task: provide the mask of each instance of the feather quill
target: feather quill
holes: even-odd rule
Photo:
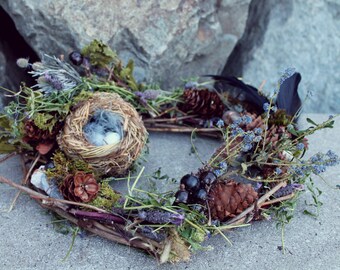
[[[250,110],[259,114],[264,113],[263,104],[269,102],[267,98],[268,97],[266,97],[259,93],[258,89],[250,85],[246,84],[242,81],[233,76],[208,75],[206,75],[217,81],[219,81],[226,85],[228,85],[237,88],[237,93],[236,98],[238,98],[240,102],[247,104],[248,110],[250,107]],[[227,90],[223,89],[220,91],[224,92]]]
[[[300,73],[294,73],[294,74],[285,80],[283,82],[280,86],[280,87],[276,102],[278,109],[284,109],[288,115],[294,116],[300,109],[301,107],[301,100],[298,94],[298,86],[301,80],[301,76]]]

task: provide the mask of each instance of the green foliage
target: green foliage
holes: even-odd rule
[[[118,60],[116,53],[112,51],[110,47],[105,44],[101,41],[95,40],[93,40],[90,44],[84,47],[81,52],[84,56],[89,58],[91,64],[100,67],[105,67],[112,62],[116,63]]]
[[[0,154],[4,154],[11,153],[17,151],[21,151],[21,149],[31,150],[32,148],[21,140],[21,136],[17,126],[15,125],[13,120],[12,120],[8,117],[6,115],[2,114],[1,116],[0,114]]]
[[[322,191],[318,188],[316,187],[314,182],[313,182],[312,178],[309,178],[309,182],[306,183],[307,188],[310,193],[311,193],[312,201],[313,202],[309,203],[305,200],[305,204],[315,209],[315,211],[310,211],[306,209],[302,212],[305,214],[311,216],[315,218],[319,216],[320,207],[324,204],[320,201],[320,196],[322,195]]]
[[[50,178],[55,178],[60,180],[64,179],[67,175],[71,174],[75,174],[78,171],[82,171],[86,173],[92,173],[92,169],[90,165],[86,162],[82,160],[78,159],[71,159],[67,158],[63,152],[59,151],[58,151],[56,152],[55,152],[52,158],[54,164],[54,168],[50,169],[48,169],[46,173],[49,179]]]
[[[97,196],[90,204],[108,211],[112,211],[112,209],[117,202],[121,197],[121,195],[113,190],[109,184],[108,182],[102,182],[100,188],[99,192]]]
[[[40,129],[43,130],[48,130],[51,132],[52,132],[54,125],[60,120],[54,116],[48,113],[36,113],[34,116],[33,120],[35,125]]]

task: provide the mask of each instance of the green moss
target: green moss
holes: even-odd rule
[[[40,129],[43,130],[48,130],[51,132],[52,132],[54,125],[58,122],[58,118],[50,114],[46,113],[36,113],[34,116],[33,120],[35,125]]]
[[[117,62],[118,60],[117,54],[111,50],[112,49],[101,41],[95,40],[93,40],[90,44],[83,48],[82,53],[84,56],[89,58],[91,64],[97,66],[101,67],[105,67],[106,66],[112,62]]]
[[[79,171],[83,171],[86,173],[91,173],[93,172],[92,168],[89,164],[82,160],[78,159],[71,159],[67,158],[63,152],[59,151],[57,151],[53,156],[52,160],[54,164],[54,168],[47,170],[47,174],[48,178],[64,179],[68,174],[75,174],[75,172]]]
[[[101,185],[99,192],[97,196],[90,204],[99,208],[100,208],[104,209],[108,211],[112,211],[112,209],[119,199],[120,199],[121,195],[113,190],[109,184],[107,183],[109,182],[103,182]]]
[[[272,125],[282,126],[286,126],[290,124],[292,120],[292,117],[288,115],[287,114],[285,110],[277,110],[274,114],[270,116],[269,123],[270,127]]]

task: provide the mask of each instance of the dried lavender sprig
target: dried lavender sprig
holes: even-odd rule
[[[138,215],[139,218],[148,222],[154,223],[157,224],[171,223],[175,225],[179,226],[183,223],[185,218],[184,215],[177,213],[173,213],[165,211],[155,210],[150,210],[148,211],[140,211]]]
[[[281,188],[273,194],[273,197],[277,198],[289,195],[290,194],[297,190],[301,191],[302,189],[303,191],[304,187],[302,184],[298,184],[294,183],[295,184],[290,184],[286,186]]]
[[[165,233],[155,232],[154,229],[149,226],[143,226],[143,227],[140,231],[142,235],[146,236],[146,237],[156,241],[159,242],[163,241],[168,236]]]
[[[34,70],[29,72],[34,77],[38,77],[37,84],[33,86],[39,88],[44,94],[49,94],[55,91],[64,91],[69,90],[75,87],[82,82],[81,76],[79,74],[71,65],[59,59],[54,56],[53,57],[45,54],[42,59],[41,64],[35,66]]]
[[[143,92],[139,91],[134,92],[134,93],[139,99],[142,105],[146,106],[148,100],[154,100],[160,95],[160,91],[158,90],[149,89],[144,91]]]

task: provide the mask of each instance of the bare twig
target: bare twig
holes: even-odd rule
[[[283,201],[291,199],[295,196],[295,193],[291,193],[291,194],[281,197],[271,200],[268,201],[261,204],[261,208],[262,207],[273,204]]]

